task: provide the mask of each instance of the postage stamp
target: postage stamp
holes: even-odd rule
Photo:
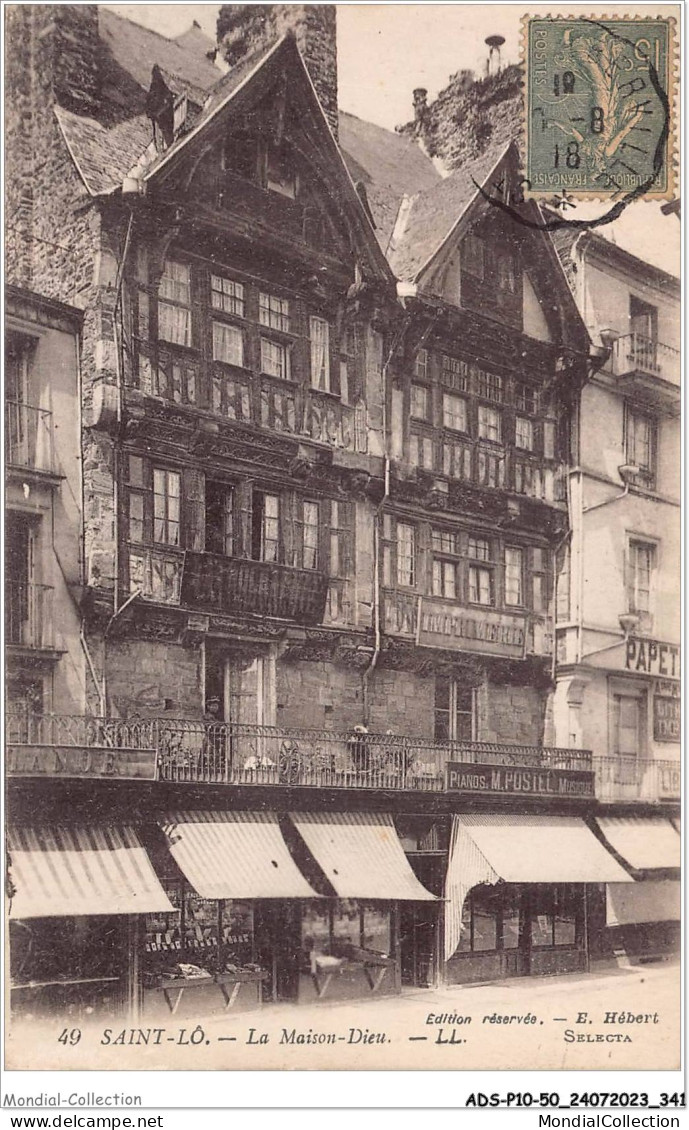
[[[525,57],[525,189],[533,198],[563,191],[576,198],[622,199],[670,198],[673,186],[673,20],[668,18],[608,18],[592,16],[586,18],[557,16],[524,17],[522,47]]]

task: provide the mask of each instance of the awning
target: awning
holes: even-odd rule
[[[153,869],[147,854],[134,830],[129,827],[98,826],[80,827],[16,827],[8,828],[8,865],[14,892],[11,897],[10,918],[17,919],[43,917],[132,914],[174,911]]]
[[[177,812],[160,821],[170,852],[187,879],[201,897],[212,899],[313,898],[318,896],[303,876],[291,856],[279,826],[277,815],[269,812],[213,812]]]
[[[634,882],[582,820],[574,817],[515,815],[468,815],[454,815],[446,881],[445,950],[446,960],[454,954],[460,939],[463,905],[470,888],[482,883],[495,884],[501,880],[510,883],[571,883]]]
[[[667,880],[663,881],[639,881],[632,884],[608,884],[606,891],[606,921],[608,926],[622,926],[653,922],[660,923],[680,920],[681,904],[681,886],[679,880]]]
[[[310,851],[334,888],[339,897],[348,898],[386,900],[433,900],[437,897],[423,887],[412,871],[397,834],[391,814],[353,813],[303,813],[291,814],[291,818]]]
[[[595,817],[600,829],[611,848],[634,870],[670,869],[680,868],[680,835],[670,820],[660,816],[656,817],[628,816],[630,817]]]

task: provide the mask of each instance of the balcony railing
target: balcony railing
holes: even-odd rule
[[[596,795],[599,800],[606,802],[646,802],[679,801],[681,777],[680,761],[662,760],[640,760],[633,758],[615,757],[597,757],[592,761],[596,776]]]
[[[632,333],[619,337],[614,344],[611,362],[614,375],[623,376],[637,372],[667,380],[679,384],[680,362],[680,351],[639,333]]]
[[[444,792],[447,763],[514,768],[591,772],[591,755],[588,751],[476,742],[441,742],[400,736],[287,729],[273,727],[184,720],[153,719],[125,720],[47,715],[14,714],[7,717],[7,749],[26,747],[100,749],[143,749],[156,750],[157,779],[184,782],[242,784],[276,784],[340,788],[363,788]]]
[[[8,400],[5,404],[5,465],[50,473],[54,471],[52,418],[52,412],[16,401]]]
[[[328,589],[328,577],[316,572],[267,562],[225,557],[217,554],[187,552],[182,583],[182,603],[222,613],[251,613],[308,623],[319,623],[323,620]]]
[[[5,639],[7,644],[32,649],[48,649],[53,646],[52,587],[24,582],[8,581],[5,585]]]

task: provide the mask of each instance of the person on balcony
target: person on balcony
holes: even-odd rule
[[[229,767],[227,755],[227,740],[226,729],[222,716],[220,698],[212,697],[206,700],[206,708],[204,716],[204,734],[200,762],[200,771],[202,779],[217,780],[226,780]]]

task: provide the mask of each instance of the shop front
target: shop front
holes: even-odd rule
[[[57,1015],[80,1022],[92,1017],[112,1017],[136,1010],[139,954],[139,929],[142,915],[168,913],[174,909],[155,873],[136,830],[127,826],[8,827],[7,843],[10,890],[10,996],[12,1013],[27,1020],[41,1020]]]
[[[453,816],[445,895],[445,979],[452,983],[493,980],[507,977],[583,971],[588,968],[588,902],[590,885],[607,882],[630,884],[632,879],[579,817],[534,815],[464,815]]]
[[[642,963],[678,954],[680,947],[680,915],[681,901],[680,872],[681,840],[676,824],[661,816],[612,816],[595,818],[604,840],[631,872],[634,880],[632,884],[609,883],[600,893],[600,898],[605,900],[606,947],[633,962]]]

